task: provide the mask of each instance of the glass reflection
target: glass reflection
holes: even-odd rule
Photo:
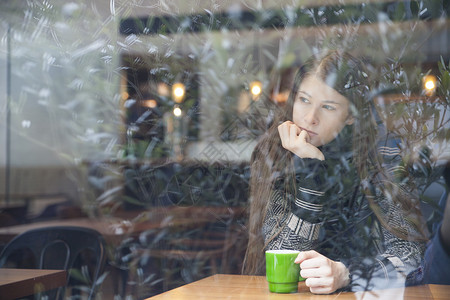
[[[206,1],[195,5],[178,0],[150,3],[119,1],[46,1],[2,1],[0,8],[0,211],[0,226],[75,219],[105,220],[118,226],[126,224],[117,244],[109,245],[111,268],[104,278],[98,298],[127,297],[144,298],[220,271],[240,274],[247,249],[250,163],[256,145],[274,121],[278,112],[286,108],[295,72],[308,58],[331,48],[341,47],[362,59],[373,81],[371,92],[381,154],[401,160],[394,170],[397,180],[410,183],[430,236],[436,237],[444,209],[446,189],[442,175],[444,166],[449,159],[448,135],[449,73],[449,9],[445,1],[354,1],[346,4],[338,1],[296,3],[288,1],[252,3],[238,0],[225,3]],[[193,250],[218,250],[213,258],[193,258],[188,265],[181,259],[156,258],[156,250]],[[156,214],[160,224],[182,225],[156,229],[150,225]],[[429,75],[435,76],[433,87],[425,85]],[[391,171],[391,161],[380,162],[382,167]],[[345,215],[338,215],[345,226]],[[236,238],[230,246],[228,237]],[[208,239],[208,245],[197,242]]]

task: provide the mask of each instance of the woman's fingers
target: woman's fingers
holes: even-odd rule
[[[286,121],[278,126],[278,130],[282,143],[283,147],[289,150],[293,150],[296,148],[300,147],[308,141],[309,137],[306,132],[301,130],[296,124],[290,121]]]
[[[326,258],[316,257],[315,258],[311,258],[304,261],[300,264],[300,267],[303,269],[308,269],[317,268],[321,267],[326,264]]]
[[[294,124],[290,121],[286,121],[278,126],[278,131],[283,145],[289,142],[289,141],[290,133],[289,135],[291,124]]]
[[[316,147],[309,143],[310,137],[307,131],[301,129],[294,123],[290,121],[286,121],[278,126],[278,130],[282,145],[286,149],[290,151],[298,156],[302,158],[315,158],[320,160],[324,160],[324,156],[322,152]]]
[[[330,294],[334,292],[336,290],[334,290],[328,286],[319,286],[317,287],[310,287],[310,292],[316,294]]]
[[[332,273],[330,265],[331,261],[325,257],[318,257],[306,260],[300,264],[301,272],[302,277],[306,278],[311,277],[315,277],[328,276],[332,275]]]
[[[331,277],[322,277],[318,278],[307,278],[305,281],[306,286],[310,288],[311,293],[322,294],[327,294],[332,293],[337,290],[336,282],[335,278]]]
[[[305,284],[309,287],[311,288],[328,287],[333,286],[333,282],[332,278],[328,277],[320,277],[318,278],[308,278],[305,280]]]
[[[293,140],[297,139],[298,135],[300,132],[300,128],[298,128],[295,124],[291,123],[293,124],[289,124],[289,130],[290,138]]]
[[[317,257],[322,256],[321,254],[314,250],[307,250],[309,251],[304,251],[300,252],[295,260],[295,263],[301,263],[306,260],[309,259]]]
[[[306,130],[301,130],[301,132],[299,134],[299,138],[305,142],[305,143],[309,143],[310,137]]]
[[[342,263],[331,260],[325,256],[313,250],[300,252],[295,261],[295,263],[299,263],[301,268],[300,275],[306,279],[306,284],[312,293],[323,294],[331,293],[340,288],[349,284],[348,269]]]
[[[316,267],[302,268],[301,267],[300,275],[304,278],[314,278],[323,276],[327,276],[330,274],[324,274],[326,273],[321,266],[314,266]]]

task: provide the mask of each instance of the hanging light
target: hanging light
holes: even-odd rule
[[[257,81],[254,81],[250,83],[250,91],[252,95],[254,100],[258,100],[257,99],[262,92],[262,86],[261,82]]]
[[[434,94],[437,84],[437,80],[435,76],[433,75],[427,75],[423,77],[423,89],[425,92],[425,94],[430,95]]]
[[[180,117],[182,115],[182,111],[180,107],[179,106],[175,106],[173,110],[173,113],[175,117]]]
[[[172,93],[174,100],[176,103],[180,103],[183,101],[185,94],[185,85],[182,83],[175,83],[172,87]]]

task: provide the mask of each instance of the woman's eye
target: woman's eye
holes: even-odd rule
[[[304,97],[300,97],[299,100],[304,103],[309,103],[309,100]]]
[[[337,109],[333,106],[329,105],[323,105],[323,108],[327,110],[335,110]]]

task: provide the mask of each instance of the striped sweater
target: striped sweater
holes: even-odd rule
[[[285,191],[282,178],[277,182],[269,200],[268,210],[263,225],[262,232],[269,249],[315,250],[331,259],[343,262],[350,271],[351,284],[345,289],[355,291],[377,289],[403,285],[406,275],[420,264],[425,244],[400,239],[382,226],[371,209],[367,200],[359,188],[360,183],[354,170],[345,158],[330,158],[324,153],[327,158],[324,162],[313,159],[301,159],[295,156],[296,184],[295,194]],[[390,225],[401,229],[406,233],[415,234],[416,230],[398,206],[388,198],[377,193],[377,202]],[[398,155],[398,152],[388,152],[393,155]]]

